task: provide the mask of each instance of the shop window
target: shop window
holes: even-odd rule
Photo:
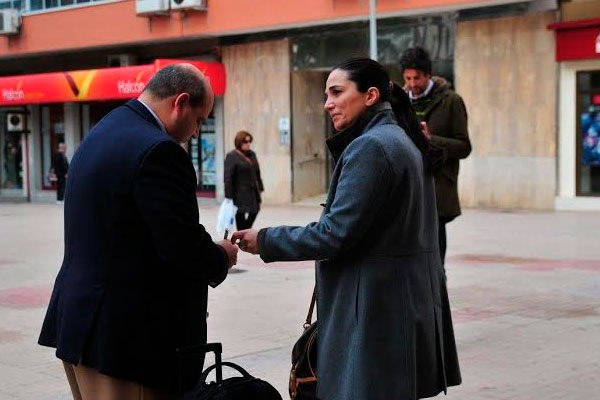
[[[63,104],[56,104],[52,105],[45,105],[40,108],[41,116],[41,141],[42,161],[41,165],[42,189],[56,189],[55,182],[50,181],[50,174],[57,151],[58,144],[64,142],[65,138],[64,108]]]
[[[578,151],[577,162],[577,189],[578,195],[589,196],[600,196],[600,71],[587,71],[577,73],[577,113],[578,117],[577,124],[577,147]]]
[[[214,197],[214,193],[216,189],[217,178],[216,167],[216,146],[215,119],[211,115],[201,129],[201,132],[198,138],[192,138],[188,145],[188,151],[197,174],[198,183],[197,190],[201,196]]]
[[[24,11],[35,11],[44,9],[44,0],[30,0],[30,6],[29,4],[30,9]]]
[[[0,8],[22,8],[25,12],[32,11],[55,10],[53,9],[64,7],[69,7],[78,4],[82,4],[94,2],[101,2],[107,0],[30,0],[27,7],[27,2],[20,0],[0,0]],[[15,4],[19,7],[14,6]]]
[[[2,161],[2,183],[1,187],[4,189],[23,189],[23,169],[21,133],[7,132],[3,135],[2,146],[2,153],[1,157]]]
[[[454,46],[456,34],[457,13],[448,13],[435,16],[426,17],[382,19],[378,21],[377,43],[378,47],[378,61],[387,67],[392,79],[399,82],[403,80],[398,63],[399,57],[406,48],[414,46],[424,47],[429,53],[432,60],[434,74],[441,76],[450,81],[454,81]],[[292,45],[292,67],[294,71],[311,70],[327,70],[347,58],[359,56],[369,56],[369,38],[368,25],[364,23],[358,23],[339,26],[332,26],[323,32],[312,32],[295,35],[291,37]]]
[[[0,0],[0,9],[16,9],[20,10],[21,9],[23,4],[21,0]]]

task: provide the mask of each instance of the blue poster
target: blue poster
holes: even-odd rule
[[[581,113],[581,126],[582,148],[582,158],[583,166],[600,166],[600,105],[591,105],[586,112]]]
[[[216,149],[215,134],[201,134],[201,151],[202,173],[202,185],[216,185],[217,181],[216,172],[216,164],[215,159]]]

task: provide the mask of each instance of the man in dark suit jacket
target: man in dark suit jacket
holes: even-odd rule
[[[206,343],[207,285],[216,286],[224,280],[230,267],[236,263],[238,249],[226,240],[215,244],[199,222],[195,172],[189,157],[180,144],[199,134],[199,129],[212,108],[214,96],[208,80],[194,67],[188,64],[166,66],[153,77],[140,97],[112,111],[92,129],[73,157],[67,181],[65,201],[65,250],[63,263],[57,277],[39,340],[40,345],[55,347],[57,357],[62,359],[75,399],[171,399],[178,390],[178,365],[176,349]],[[196,380],[202,370],[203,354],[182,372],[191,384]]]
[[[67,148],[65,143],[59,143],[57,151],[55,155],[53,166],[54,170],[57,180],[57,202],[62,203],[64,199],[64,195],[67,175],[68,173],[69,164],[68,160],[66,156],[66,148]]]

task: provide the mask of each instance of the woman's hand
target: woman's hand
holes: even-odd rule
[[[234,232],[231,238],[231,242],[238,245],[241,250],[253,254],[258,254],[259,251],[258,246],[258,230],[254,229],[245,230]]]

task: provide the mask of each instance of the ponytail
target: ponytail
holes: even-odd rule
[[[432,145],[422,132],[419,120],[417,118],[409,98],[403,89],[393,82],[393,88],[390,84],[391,90],[391,97],[390,102],[397,121],[399,125],[407,134],[422,154],[425,170],[429,172],[434,172],[440,169],[446,158],[446,154],[444,150]]]

